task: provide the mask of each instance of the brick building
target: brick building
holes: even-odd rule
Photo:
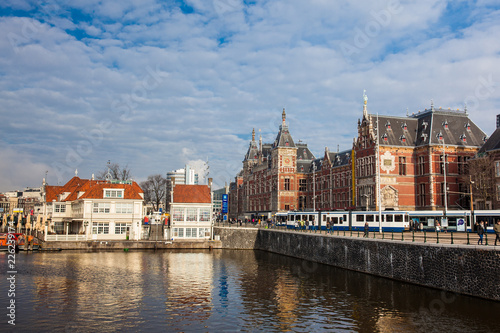
[[[467,161],[474,156],[486,140],[486,134],[471,121],[466,110],[435,109],[432,103],[430,109],[402,117],[374,115],[367,111],[367,98],[365,94],[362,119],[358,120],[358,132],[351,149],[339,152],[331,152],[326,148],[323,156],[316,159],[305,143],[295,143],[288,129],[284,109],[282,115],[282,122],[274,144],[263,144],[261,138],[257,144],[254,133],[243,162],[243,168],[230,187],[229,207],[230,217],[271,216],[277,212],[292,210],[329,210],[338,209],[377,210],[380,202],[382,209],[407,210],[436,210],[445,208],[456,209],[470,207],[468,196],[468,186],[463,177],[467,172]],[[448,189],[445,194],[445,181]]]

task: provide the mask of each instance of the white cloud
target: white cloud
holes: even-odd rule
[[[260,129],[265,142],[273,141],[281,121],[281,111],[285,106],[292,137],[306,141],[317,156],[321,156],[326,145],[332,150],[350,148],[362,110],[362,90],[367,89],[370,113],[401,115],[429,107],[431,98],[439,106],[457,108],[468,102],[472,120],[490,135],[500,99],[498,86],[484,87],[484,81],[500,82],[498,37],[500,27],[497,3],[479,2],[455,23],[446,1],[312,1],[266,1],[244,6],[239,0],[190,1],[186,3],[194,8],[194,13],[184,13],[174,5],[129,0],[122,2],[98,1],[73,2],[73,9],[82,15],[69,16],[70,8],[54,7],[31,18],[0,17],[0,28],[4,33],[0,40],[0,129],[2,145],[10,152],[5,160],[21,158],[11,152],[23,152],[35,167],[58,169],[63,182],[68,181],[77,167],[82,178],[103,170],[107,160],[129,166],[137,180],[178,168],[190,161],[204,161],[209,158],[210,174],[218,186],[232,179],[239,170],[253,128]],[[11,169],[9,184],[0,185],[0,192],[25,185],[25,170]],[[340,48],[341,42],[355,46],[357,53],[347,57]],[[356,44],[356,33],[370,33],[367,45]],[[49,172],[49,182],[56,182],[55,171]]]

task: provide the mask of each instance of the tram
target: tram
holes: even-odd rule
[[[449,210],[446,214],[446,219],[444,216],[444,212],[440,210],[430,210],[426,211],[408,211],[410,221],[414,227],[414,230],[431,231],[435,231],[437,226],[439,225],[441,231],[461,231],[465,232],[466,230],[470,231],[471,226],[470,221],[470,211],[460,210]]]
[[[480,223],[482,220],[485,224],[485,228],[488,233],[492,233],[494,232],[493,228],[495,223],[500,220],[500,210],[475,210],[473,211],[474,221],[476,223]],[[469,225],[468,227],[468,231],[472,231]]]
[[[365,223],[368,223],[369,231],[378,231],[381,229],[386,232],[401,232],[409,229],[409,220],[408,213],[403,211],[384,211],[380,213],[382,219],[379,223],[379,211],[319,211],[315,212],[287,212],[287,228],[292,229],[302,228],[302,221],[305,229],[317,229],[334,231],[339,230],[347,230],[360,231],[364,230]]]

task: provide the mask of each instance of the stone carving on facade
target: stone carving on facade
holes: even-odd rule
[[[382,202],[382,206],[385,208],[394,208],[398,207],[398,192],[394,187],[390,186],[386,186],[381,190]]]

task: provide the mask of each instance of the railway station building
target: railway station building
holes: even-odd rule
[[[289,211],[336,210],[379,210],[404,210],[433,210],[454,209],[470,209],[470,203],[467,161],[474,156],[487,140],[487,136],[470,118],[466,110],[436,109],[431,101],[431,108],[404,116],[390,116],[378,115],[368,112],[367,99],[364,95],[362,115],[357,124],[357,134],[350,149],[342,151],[332,152],[326,147],[323,156],[314,156],[305,143],[295,142],[289,130],[284,109],[276,138],[273,143],[263,143],[261,137],[257,143],[254,129],[248,150],[244,157],[242,169],[230,185],[229,202],[229,218],[268,218],[279,212]]]

